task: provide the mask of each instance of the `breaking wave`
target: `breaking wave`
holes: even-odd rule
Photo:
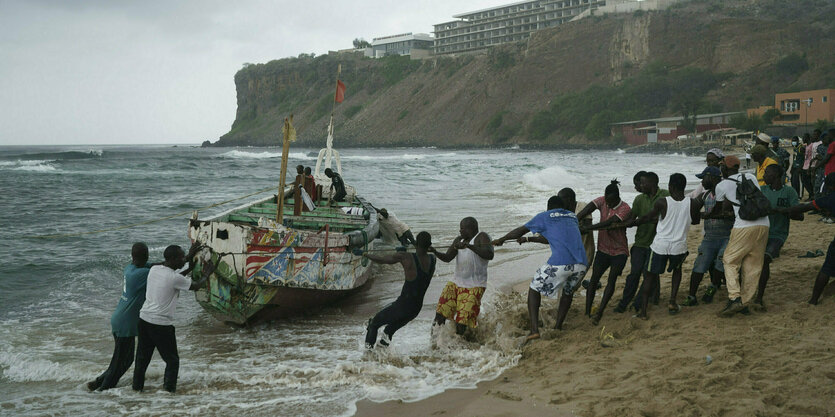
[[[42,172],[53,172],[57,170],[51,163],[56,161],[50,160],[19,160],[17,161],[0,161],[0,170],[4,169],[21,171]]]
[[[555,193],[564,187],[574,187],[578,181],[578,178],[560,166],[553,166],[536,172],[528,173],[523,176],[525,185],[539,191],[546,191]]]
[[[236,150],[232,150],[218,155],[218,157],[233,159],[281,159],[281,152],[252,152]],[[304,160],[315,159],[316,157],[303,152],[291,152],[287,155],[290,159],[299,160]]]

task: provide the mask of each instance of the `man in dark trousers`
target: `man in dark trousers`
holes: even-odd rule
[[[172,393],[176,391],[179,363],[179,359],[173,322],[180,291],[187,290],[194,291],[202,287],[215,268],[214,263],[204,263],[201,280],[194,282],[186,276],[190,273],[194,265],[194,256],[201,247],[194,245],[187,255],[180,246],[173,245],[166,248],[164,252],[165,263],[150,268],[147,280],[146,299],[139,314],[138,333],[139,338],[132,386],[134,391],[142,391],[144,387],[145,373],[155,349],[159,351],[160,355],[166,364],[164,375],[164,389]],[[191,261],[189,267],[181,273],[177,272],[185,266],[187,259]]]
[[[378,255],[363,253],[363,256],[375,262],[383,264],[392,264],[399,263],[403,266],[405,279],[400,296],[391,304],[380,311],[369,321],[364,345],[371,350],[377,342],[378,331],[380,327],[386,326],[384,333],[386,337],[378,342],[383,346],[388,346],[395,332],[404,326],[416,317],[422,308],[424,296],[435,270],[436,257],[427,252],[431,245],[431,235],[426,231],[418,233],[415,246],[416,252],[412,254],[405,252],[397,252],[392,255]]]
[[[345,197],[347,194],[344,182],[340,174],[333,171],[328,167],[324,172],[327,177],[331,179],[331,191],[332,201],[340,202],[344,201]]]
[[[145,293],[147,276],[152,265],[148,263],[149,254],[147,245],[138,242],[133,244],[131,252],[132,262],[124,270],[123,290],[115,310],[111,317],[111,328],[115,343],[113,355],[109,366],[106,371],[94,380],[87,383],[87,388],[91,391],[97,390],[101,391],[115,387],[120,379],[133,363],[135,346],[135,338],[138,334],[138,328],[139,312],[145,300]]]

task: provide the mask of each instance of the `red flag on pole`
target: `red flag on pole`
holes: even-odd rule
[[[337,86],[335,96],[335,103],[339,103],[343,102],[346,88],[345,84],[344,84],[339,80],[337,80]]]

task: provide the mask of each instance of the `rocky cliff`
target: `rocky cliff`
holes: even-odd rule
[[[664,67],[665,73],[697,68],[712,81],[699,91],[700,102],[712,111],[743,111],[749,107],[772,103],[776,92],[835,87],[835,36],[831,26],[835,15],[835,2],[824,0],[798,0],[791,2],[772,0],[693,0],[663,11],[592,17],[534,33],[527,42],[490,49],[486,54],[412,61],[402,56],[373,60],[351,55],[303,56],[246,66],[235,75],[238,109],[233,127],[215,145],[278,145],[282,118],[294,113],[300,144],[323,145],[333,99],[337,63],[342,65],[341,80],[347,85],[346,100],[334,108],[338,146],[488,146],[509,143],[565,143],[608,140],[603,137],[586,137],[581,130],[562,129],[558,117],[547,130],[536,129],[549,114],[574,107],[587,100],[604,99],[594,91],[614,91],[652,68]],[[676,115],[675,96],[659,100],[648,85],[648,100],[658,100],[651,114],[641,114],[641,105],[628,109],[606,109],[609,119],[630,116],[641,118]],[[688,85],[679,85],[672,95],[685,95]],[[590,114],[577,114],[576,118],[591,118]]]

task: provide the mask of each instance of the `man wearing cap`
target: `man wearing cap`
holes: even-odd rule
[[[764,146],[758,144],[751,149],[752,159],[758,164],[756,172],[756,177],[758,181],[760,186],[765,185],[764,174],[767,166],[779,163],[774,159],[768,156],[767,157],[768,149]]]
[[[716,148],[712,148],[707,151],[706,158],[706,165],[709,167],[714,167],[718,168],[724,157],[723,153],[720,149]],[[706,190],[700,182],[694,190],[690,192],[687,196],[694,199],[699,198]]]
[[[715,188],[717,207],[703,217],[708,218],[720,218],[732,210],[736,218],[723,257],[729,301],[723,310],[718,314],[722,317],[729,317],[741,312],[745,313],[747,310],[744,303],[752,299],[756,291],[762,268],[765,249],[768,237],[769,222],[768,215],[752,220],[745,220],[739,217],[739,200],[736,192],[738,183],[746,177],[738,172],[740,163],[737,157],[728,156],[725,158],[724,173],[728,178],[719,183]],[[743,276],[739,277],[741,267]]]
[[[781,157],[773,150],[770,147],[773,142],[774,137],[773,137],[761,132],[755,137],[756,145],[761,145],[766,148],[766,156],[772,159],[777,163],[781,163]]]
[[[696,294],[700,284],[706,272],[711,271],[711,282],[708,286],[702,298],[703,302],[708,303],[712,302],[714,295],[720,286],[724,277],[724,268],[722,262],[722,256],[726,248],[733,224],[733,218],[729,216],[722,218],[713,218],[705,219],[704,226],[704,237],[698,249],[698,254],[693,266],[690,279],[689,293],[684,303],[685,307],[698,305]],[[719,168],[713,166],[709,166],[695,176],[701,179],[701,184],[706,191],[694,199],[700,208],[704,207],[704,213],[711,213],[716,206],[715,187],[722,179],[722,174]],[[738,163],[738,159],[734,156],[728,158],[729,161]]]
[[[784,186],[782,167],[778,165],[771,165],[766,169],[765,177],[767,185],[762,186],[761,190],[769,201],[775,213],[768,216],[770,225],[763,266],[758,286],[758,291],[751,308],[764,310],[763,297],[766,285],[770,275],[770,263],[779,257],[781,249],[789,234],[790,216],[779,213],[779,209],[795,206],[799,202],[797,193],[792,187]],[[790,217],[795,220],[803,220],[803,213],[798,213]]]

